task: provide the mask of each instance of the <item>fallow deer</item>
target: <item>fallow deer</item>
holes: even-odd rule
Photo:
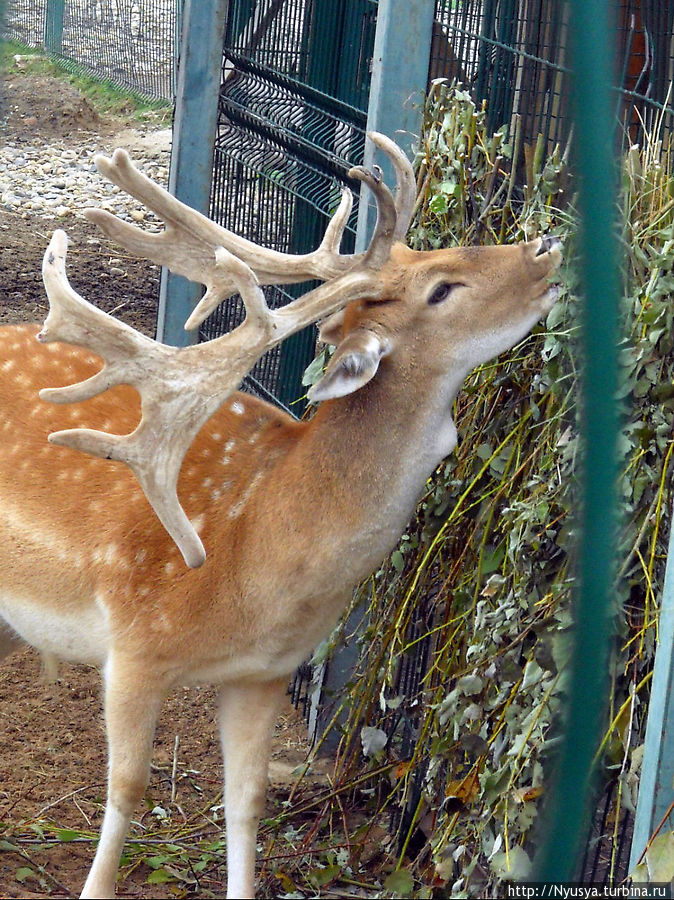
[[[229,898],[254,897],[256,830],[264,802],[271,731],[290,675],[337,621],[355,585],[374,570],[395,545],[430,474],[457,443],[451,405],[468,371],[519,342],[554,303],[557,289],[549,283],[560,261],[559,241],[547,237],[516,245],[417,252],[403,245],[415,200],[411,164],[390,140],[370,135],[393,161],[398,183],[395,199],[375,172],[352,171],[375,192],[380,217],[370,247],[362,254],[339,254],[339,244],[351,204],[347,192],[318,250],[300,257],[259,248],[187,208],[139,173],[123,151],[96,161],[101,172],[164,218],[163,233],[149,235],[99,209],[86,214],[129,250],[204,284],[209,288],[187,324],[194,327],[221,299],[238,289],[248,316],[236,330],[208,343],[181,349],[162,346],[90,306],[71,289],[65,274],[66,236],[57,230],[45,254],[43,272],[51,309],[43,325],[0,328],[0,522],[1,530],[0,657],[28,642],[45,654],[102,667],[109,758],[108,797],[99,844],[81,896],[112,898],[119,860],[132,813],[146,788],[156,718],[166,693],[177,683],[217,683],[224,763]],[[321,405],[309,420],[300,422],[255,397],[233,391],[261,353],[293,331],[326,315],[319,336],[337,349],[310,398]],[[268,310],[259,284],[300,282],[320,278],[325,283],[277,312]]]

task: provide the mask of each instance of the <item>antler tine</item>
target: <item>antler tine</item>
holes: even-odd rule
[[[358,179],[369,187],[375,197],[377,208],[377,218],[373,235],[368,248],[363,255],[363,263],[374,267],[380,266],[388,259],[393,241],[396,222],[396,212],[394,200],[390,190],[382,179],[380,171],[374,172],[362,167],[353,167],[348,173],[350,177]]]
[[[144,418],[131,435],[113,435],[88,429],[72,429],[53,433],[49,437],[50,442],[84,451],[95,456],[122,461],[132,468],[156,513],[176,542],[189,566],[198,566],[206,559],[203,545],[177,500],[177,479],[183,457],[200,425],[186,437],[179,428],[171,442],[167,441],[165,426],[175,416],[184,417],[183,398],[174,388],[171,396],[171,372],[176,350],[156,343],[87,303],[69,285],[65,271],[67,237],[64,231],[55,231],[43,259],[43,277],[50,304],[50,311],[38,339],[43,342],[63,341],[91,348],[104,359],[101,371],[84,382],[62,388],[45,389],[40,392],[41,399],[62,403],[86,400],[117,384],[128,382],[140,392]],[[154,400],[161,385],[166,406],[159,411]],[[148,465],[151,454],[155,454],[154,465]]]
[[[394,168],[396,176],[396,188],[395,199],[396,221],[393,238],[394,241],[403,240],[406,236],[412,217],[416,200],[416,182],[412,165],[404,152],[393,140],[378,132],[368,132],[368,136],[372,142],[388,156]]]
[[[381,266],[389,256],[392,244],[405,238],[411,219],[416,198],[416,185],[413,169],[407,157],[394,141],[383,135],[376,132],[369,132],[368,136],[377,147],[387,154],[394,168],[396,176],[396,191],[395,200],[390,190],[381,177],[381,171],[375,166],[375,172],[360,166],[351,169],[348,174],[366,184],[375,196],[377,208],[377,219],[372,239],[363,259],[364,265]]]

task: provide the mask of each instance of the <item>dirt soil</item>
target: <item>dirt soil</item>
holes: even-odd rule
[[[42,256],[54,229],[58,227],[66,229],[69,236],[68,273],[71,283],[89,301],[154,337],[155,333],[159,278],[159,268],[126,254],[83,218],[69,217],[66,221],[38,218],[28,212],[18,212],[0,207],[0,324],[21,321],[42,321],[48,308],[41,277]],[[70,85],[47,76],[15,74],[0,86],[0,140],[36,145],[54,142],[75,148],[84,141],[99,140],[102,151],[107,153],[117,145],[115,139],[121,133],[128,139],[129,121],[124,119],[103,119],[85,97]],[[111,257],[115,262],[112,274],[109,270]]]
[[[40,677],[40,658],[30,649],[6,660],[0,674],[0,897],[78,896],[95,849],[94,837],[101,822],[105,794],[106,756],[98,672],[87,667],[62,664],[58,682],[47,684]],[[73,286],[89,300],[153,336],[155,328],[159,270],[127,256],[122,259],[123,273],[108,274],[110,257],[120,260],[120,249],[111,245],[85,221],[73,218],[57,223],[0,208],[0,324],[43,319],[48,309],[40,274],[41,258],[54,227],[65,227],[71,239],[69,274]],[[220,841],[220,804],[221,759],[214,719],[213,691],[208,688],[178,689],[166,704],[157,733],[152,774],[145,807],[140,809],[131,835],[137,837],[172,823],[183,824]],[[73,147],[97,134],[105,151],[114,146],[115,133],[130,123],[103,119],[75,89],[55,79],[21,75],[4,82],[5,103],[0,108],[0,141],[30,142],[66,141]],[[275,787],[270,794],[270,814],[277,810],[295,782],[290,772],[305,759],[308,747],[301,717],[289,705],[277,727],[272,774]],[[202,896],[224,896],[224,866],[202,882],[147,884],[152,868],[132,858],[122,872],[117,896],[147,898],[185,895],[203,890]],[[65,828],[85,835],[78,840]]]

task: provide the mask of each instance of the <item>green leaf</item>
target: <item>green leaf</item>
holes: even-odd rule
[[[163,868],[159,868],[152,871],[148,876],[146,880],[148,884],[159,884],[166,883],[173,880],[173,876]]]
[[[329,355],[326,347],[320,352],[304,371],[301,382],[303,386],[309,387],[317,383],[322,378],[326,364],[329,360]]]
[[[670,882],[674,877],[674,831],[667,831],[659,834],[654,838],[645,855],[645,863],[647,880],[652,883]],[[638,880],[643,880],[643,869],[637,874]]]
[[[404,897],[411,896],[414,886],[414,881],[413,877],[409,871],[405,869],[398,869],[390,874],[386,879],[384,883],[384,889],[389,892],[399,894]]]
[[[472,673],[461,677],[458,681],[457,687],[459,692],[467,696],[473,696],[480,693],[483,689],[484,683],[482,678],[476,674]]]
[[[37,879],[38,877],[34,870],[29,867],[22,867],[16,870],[15,879],[21,883],[23,883],[29,879]]]
[[[80,832],[74,830],[68,829],[61,829],[56,832],[57,840],[64,842],[70,842],[82,836]]]
[[[567,309],[564,303],[558,301],[553,307],[546,320],[546,326],[548,329],[553,330],[561,323],[565,320],[567,313]]]
[[[457,188],[457,182],[455,178],[451,178],[443,181],[438,185],[439,191],[445,194],[450,196],[454,196]]]
[[[511,847],[509,853],[502,851],[498,852],[491,858],[490,863],[493,872],[499,877],[505,880],[514,881],[521,881],[526,879],[530,872],[531,864],[528,856],[524,850],[518,845]]]
[[[341,875],[341,868],[337,865],[330,865],[325,867],[317,867],[311,870],[309,874],[310,881],[317,887],[323,887],[328,885]]]
[[[448,204],[447,197],[443,194],[437,194],[430,202],[428,205],[430,211],[438,215],[446,213],[448,209]]]
[[[145,861],[151,868],[156,870],[160,868],[172,860],[172,856],[162,855],[150,857],[145,859]]]

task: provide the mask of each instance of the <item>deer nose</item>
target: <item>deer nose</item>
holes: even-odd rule
[[[540,240],[540,246],[536,253],[537,257],[553,250],[561,247],[561,243],[560,239],[551,235],[545,235]]]

